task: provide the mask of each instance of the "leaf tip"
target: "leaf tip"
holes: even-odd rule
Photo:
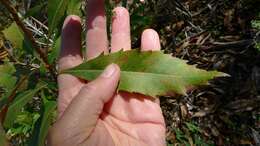
[[[216,72],[215,78],[216,77],[230,77],[232,76],[228,74],[223,72]]]

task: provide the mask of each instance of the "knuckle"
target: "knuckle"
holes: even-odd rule
[[[83,94],[89,93],[88,94],[92,92],[95,92],[93,93],[97,92],[98,87],[94,84],[88,83],[90,84],[85,84],[87,85],[83,86],[81,90],[82,90]]]

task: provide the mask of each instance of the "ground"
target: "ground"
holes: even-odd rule
[[[169,146],[176,145],[260,145],[260,59],[259,46],[260,30],[259,25],[260,13],[259,0],[196,0],[148,0],[143,3],[135,1],[126,5],[131,14],[132,25],[132,45],[134,49],[140,46],[140,33],[145,28],[154,28],[160,35],[163,50],[173,56],[187,60],[189,64],[195,64],[200,68],[208,70],[216,70],[224,72],[230,75],[230,77],[220,78],[210,81],[209,85],[200,87],[196,89],[192,89],[186,96],[160,97],[161,105],[167,126],[167,142]],[[0,12],[0,31],[8,26],[10,18],[6,16],[6,10]],[[2,47],[0,59],[11,57],[6,54],[0,39],[0,48]],[[31,103],[33,107],[37,107],[39,100],[35,99],[35,103]],[[44,17],[34,16],[45,24]],[[111,7],[107,6],[108,12]],[[1,10],[5,8],[0,5]],[[41,15],[46,14],[41,11]],[[23,6],[17,5],[18,8]]]

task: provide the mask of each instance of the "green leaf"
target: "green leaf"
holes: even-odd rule
[[[192,123],[186,122],[185,123],[186,125],[189,130],[194,133],[199,133],[201,130],[200,131],[199,127]]]
[[[33,136],[30,142],[30,145],[37,146],[44,146],[45,142],[45,139],[48,132],[48,130],[53,120],[53,116],[52,116],[56,108],[56,102],[52,101],[47,101],[44,106],[43,108],[44,108],[41,112],[41,119],[37,121],[36,126],[34,129]]]
[[[251,23],[252,27],[256,29],[260,30],[260,20],[252,20]]]
[[[0,72],[3,73],[11,74],[15,73],[16,70],[14,66],[13,65],[13,64],[6,62],[5,64],[1,65],[0,66]]]
[[[10,91],[14,86],[16,82],[16,77],[13,76],[9,74],[3,73],[0,72],[0,87],[2,87],[8,91]]]
[[[81,8],[82,0],[70,0],[69,5],[68,3],[67,14],[70,15],[76,15],[81,16]]]
[[[12,63],[5,62],[3,65],[0,65],[0,88],[2,91],[2,93],[0,93],[0,110],[7,102],[8,98],[12,92],[12,91],[15,87],[15,86],[17,79],[18,78],[13,75],[16,71],[16,70]]]
[[[92,80],[96,78],[103,70],[108,64],[114,63],[120,66],[121,70],[121,76],[119,85],[117,90],[139,93],[146,95],[153,96],[151,97],[169,95],[173,93],[186,94],[187,88],[189,88],[198,85],[206,84],[209,80],[215,77],[224,76],[227,74],[215,71],[207,71],[198,69],[193,65],[187,65],[185,61],[171,56],[163,53],[159,51],[153,52],[140,52],[136,50],[132,50],[130,51],[119,51],[119,52],[107,55],[102,55],[94,59],[84,63],[72,69],[67,70],[62,73],[68,73],[87,80]]]
[[[16,23],[13,23],[9,26],[11,27],[9,27],[3,31],[4,35],[6,38],[7,39],[17,48],[22,48],[23,44],[24,36],[22,32],[20,30]]]
[[[15,120],[14,126],[9,129],[8,128],[7,134],[8,132],[8,137],[15,137],[19,135],[27,135],[29,133],[34,129],[36,121],[40,118],[40,114],[35,112],[22,111],[17,117]]]
[[[49,31],[49,35],[52,34],[56,27],[57,27],[64,17],[68,4],[70,0],[48,0],[48,21]]]
[[[2,65],[0,65],[0,87],[4,88],[4,90],[5,88],[7,92],[11,90],[14,86],[16,82],[16,77],[11,74],[14,74],[16,70],[14,66],[10,63],[6,63]]]
[[[31,49],[32,47],[29,41],[25,38],[23,33],[19,28],[15,22],[13,23],[12,23],[10,27],[9,27],[3,31],[4,35],[7,40],[11,41],[12,44],[17,48],[21,49],[25,49],[29,50],[27,49],[33,50]]]
[[[8,142],[7,142],[5,133],[1,123],[0,124],[0,145],[3,146],[8,146]]]
[[[15,22],[11,24],[10,27],[9,27],[3,31],[3,33],[6,39],[10,41],[15,48],[23,49],[29,52],[30,53],[32,53],[32,46],[29,41],[25,38],[23,33],[19,28]]]
[[[26,13],[24,17],[25,18],[30,17],[28,16],[33,16],[34,17],[40,14],[38,13],[46,6],[46,2],[43,2],[37,5],[32,8],[29,9]]]
[[[9,106],[7,114],[4,123],[4,127],[6,128],[11,128],[17,116],[20,112],[23,107],[29,102],[38,91],[47,86],[47,84],[42,82],[40,82],[35,89],[25,91],[18,95],[10,106]]]
[[[55,63],[55,62],[59,55],[61,46],[61,36],[59,36],[55,41],[53,45],[51,53],[49,53],[48,58],[48,59],[51,64],[54,63]]]

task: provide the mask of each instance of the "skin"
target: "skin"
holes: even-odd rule
[[[140,146],[165,146],[165,124],[161,109],[159,105],[159,101],[153,101],[151,97],[147,97],[142,95],[123,92],[116,93],[116,90],[120,76],[120,69],[116,64],[111,64],[105,70],[96,80],[87,83],[71,75],[63,74],[58,76],[59,91],[58,106],[59,118],[50,130],[48,137],[48,145],[51,146]],[[94,58],[102,52],[109,53],[106,26],[106,20],[104,10],[104,0],[89,0],[88,8],[87,39],[87,49],[86,54],[82,54],[81,49],[81,19],[77,16],[68,16],[65,21],[62,32],[62,47],[59,62],[59,70],[71,68],[82,63],[83,58],[90,59]],[[111,52],[115,52],[121,49],[127,50],[131,49],[129,12],[124,8],[118,7],[114,9],[114,16],[112,22],[111,47]],[[141,50],[146,51],[151,50],[156,51],[160,50],[160,43],[158,34],[153,29],[146,29],[142,35]]]

